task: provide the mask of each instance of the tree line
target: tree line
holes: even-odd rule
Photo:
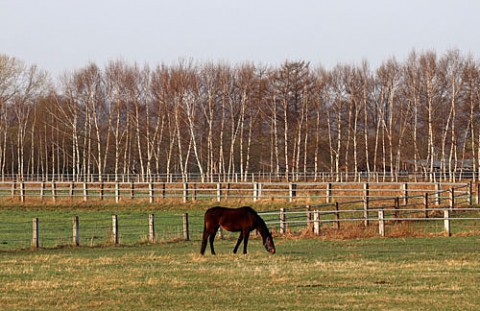
[[[226,180],[236,173],[242,181],[252,173],[263,172],[281,176],[290,182],[306,174],[316,179],[322,171],[338,177],[342,173],[351,173],[354,180],[361,174],[379,173],[393,180],[401,173],[421,173],[432,178],[452,179],[464,172],[478,173],[480,157],[480,63],[471,56],[462,55],[457,49],[438,55],[434,50],[420,53],[413,51],[402,63],[391,57],[373,70],[366,61],[358,65],[339,64],[329,70],[303,61],[287,61],[277,66],[248,63],[233,65],[225,63],[199,63],[184,59],[173,65],[143,66],[113,60],[102,68],[94,63],[63,75],[53,83],[46,72],[7,55],[0,55],[0,175],[21,178],[34,175],[48,180],[57,175],[68,175],[75,180],[98,178],[110,174],[116,179],[127,174],[136,174],[144,181],[160,175],[179,174],[186,181],[191,174],[197,174],[204,182],[215,179]]]

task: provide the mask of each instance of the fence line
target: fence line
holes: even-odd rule
[[[17,198],[22,202],[31,199],[50,200],[55,203],[59,199],[80,200],[84,201],[93,200],[113,200],[117,202],[128,200],[146,200],[150,203],[166,199],[176,199],[185,202],[201,200],[209,200],[219,202],[234,199],[257,201],[266,199],[287,200],[291,202],[307,199],[325,203],[364,200],[366,205],[371,201],[394,197],[398,198],[405,205],[412,199],[418,199],[426,193],[435,197],[437,205],[446,199],[445,194],[447,190],[454,188],[469,195],[470,204],[474,202],[479,205],[480,197],[480,183],[426,183],[422,182],[410,183],[334,183],[330,182],[322,183],[262,183],[258,182],[248,183],[177,183],[155,182],[146,183],[138,182],[53,182],[15,182],[0,182],[0,197],[8,197]]]
[[[471,207],[470,192],[463,190],[470,185],[464,185],[459,187],[441,191],[448,194],[448,198],[442,199],[442,204],[438,204],[438,198],[428,194],[405,197],[378,198],[372,201],[365,198],[361,201],[341,203],[339,202],[300,206],[292,208],[283,208],[278,211],[265,211],[259,213],[269,226],[277,233],[284,235],[289,233],[297,227],[310,230],[316,235],[320,235],[323,225],[332,223],[335,230],[341,230],[341,224],[348,222],[362,222],[366,228],[374,223],[378,225],[378,235],[386,236],[386,228],[391,222],[412,221],[443,221],[443,229],[447,236],[451,236],[451,221],[480,220],[480,208]],[[31,235],[30,246],[35,249],[43,246],[45,241],[53,241],[60,245],[68,245],[75,246],[88,245],[88,239],[81,240],[83,231],[92,230],[87,227],[92,221],[96,222],[91,244],[94,238],[101,238],[105,239],[107,244],[116,245],[124,244],[123,239],[129,236],[134,243],[140,240],[146,242],[154,242],[159,240],[159,227],[155,219],[166,219],[170,223],[176,223],[177,233],[174,238],[188,241],[192,239],[192,234],[198,238],[201,234],[203,226],[203,217],[191,217],[187,213],[177,216],[167,216],[156,218],[154,214],[149,214],[148,219],[143,217],[130,217],[128,224],[123,223],[123,218],[113,214],[109,225],[108,220],[102,219],[73,217],[70,229],[64,220],[33,218],[31,222]],[[7,222],[0,222],[0,244],[6,244],[23,239],[16,237],[5,238],[4,235],[17,235],[15,229],[21,223]],[[48,233],[54,229],[61,232],[60,236],[49,236]],[[475,213],[463,218],[461,213]],[[4,231],[6,228],[13,228],[9,231]],[[104,233],[102,237],[98,230]],[[22,234],[25,234],[25,230],[21,230]],[[419,198],[423,200],[414,200]]]

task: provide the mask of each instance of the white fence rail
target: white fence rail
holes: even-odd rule
[[[184,202],[202,200],[207,200],[219,202],[232,199],[256,201],[263,200],[287,200],[291,202],[295,201],[308,200],[327,203],[363,200],[368,204],[376,200],[388,198],[396,198],[406,205],[409,200],[419,200],[425,195],[434,197],[437,205],[448,196],[446,190],[457,189],[463,193],[468,193],[469,204],[479,203],[480,193],[480,183],[431,183],[423,182],[401,183],[300,183],[269,183],[265,182],[233,183],[206,183],[128,182],[0,182],[0,197],[6,197],[17,198],[23,202],[29,199],[50,200],[54,202],[63,199],[88,201],[89,200],[104,200],[109,199],[118,202],[125,200],[146,200],[153,203],[159,200],[170,199],[176,199]]]

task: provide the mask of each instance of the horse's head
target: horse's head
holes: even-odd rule
[[[269,253],[274,254],[276,251],[273,239],[271,234],[269,234],[265,237],[264,241],[264,245],[266,249]]]

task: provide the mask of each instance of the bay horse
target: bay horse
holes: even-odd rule
[[[256,229],[260,234],[262,238],[264,246],[268,252],[273,254],[276,252],[272,236],[267,227],[264,221],[253,208],[246,206],[238,208],[228,208],[219,206],[215,206],[207,210],[204,217],[204,230],[200,253],[204,256],[207,244],[207,239],[209,239],[211,252],[215,256],[214,246],[213,243],[217,232],[220,227],[228,231],[241,233],[233,250],[233,254],[237,252],[238,248],[242,241],[244,242],[243,253],[246,254],[249,237],[250,232]]]

